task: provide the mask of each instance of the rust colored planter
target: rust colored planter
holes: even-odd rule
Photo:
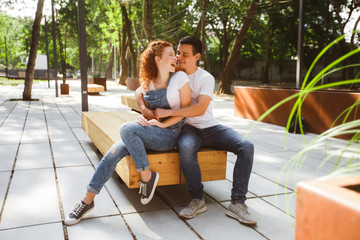
[[[296,213],[296,240],[318,240],[322,239],[327,240],[351,240],[360,239],[360,177],[343,177],[324,181],[316,180],[300,182],[298,186]]]
[[[69,84],[60,84],[61,94],[64,95],[69,95]]]
[[[302,106],[302,115],[305,119],[307,123],[306,127],[306,131],[319,134],[329,129],[335,120],[341,113],[355,102],[360,96],[360,92],[354,92],[330,90],[328,91],[317,91],[309,93]],[[273,87],[247,87],[235,86],[234,91],[235,96],[234,103],[234,115],[244,118],[256,120],[271,107],[280,101],[300,91],[299,90]],[[295,101],[295,100],[286,103],[267,116],[262,122],[265,122],[282,126],[286,126],[287,120]],[[350,115],[349,119],[360,119],[360,114],[358,110],[356,116]],[[336,123],[341,123],[343,119],[342,118]],[[350,136],[342,136],[342,138],[347,138]]]

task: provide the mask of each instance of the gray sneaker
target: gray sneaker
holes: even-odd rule
[[[182,217],[190,219],[191,218],[195,217],[198,213],[202,213],[206,211],[207,210],[207,206],[205,205],[205,201],[202,199],[192,199],[192,200],[188,205],[188,206],[181,210],[180,214],[178,214]]]
[[[248,207],[244,204],[239,203],[235,204],[231,203],[227,210],[226,211],[226,215],[227,215],[238,220],[239,222],[252,225],[256,225],[257,223],[257,221],[253,218],[251,216],[248,210]]]

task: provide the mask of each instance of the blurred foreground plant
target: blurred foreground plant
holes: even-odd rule
[[[332,139],[341,135],[348,134],[352,136],[349,140],[343,142],[344,144],[335,151],[325,157],[318,168],[320,168],[336,155],[334,171],[326,177],[339,176],[337,175],[351,174],[360,175],[360,120],[355,118],[360,104],[360,99],[356,99],[355,102],[340,114],[329,129],[308,142],[303,138],[305,144],[304,148],[287,161],[282,170],[287,172],[286,183],[289,176],[293,173],[291,170],[299,171],[303,165],[310,151],[318,149],[324,148],[326,152],[328,140]],[[326,76],[337,71],[340,71],[346,68],[360,68],[360,63],[356,63],[343,66],[339,66],[340,63],[360,52],[360,46],[332,62],[317,74],[310,81],[309,79],[314,67],[321,57],[332,47],[338,42],[343,40],[345,36],[342,36],[332,42],[321,51],[310,67],[303,81],[300,91],[285,99],[276,104],[264,113],[257,121],[261,121],[273,111],[285,103],[294,99],[297,99],[291,111],[287,122],[286,129],[288,132],[291,121],[295,115],[295,125],[299,125],[302,135],[304,135],[304,127],[301,118],[301,108],[303,103],[310,92],[332,88],[344,85],[350,85],[360,83],[359,70],[355,79],[350,79],[321,85],[317,84]],[[339,125],[335,126],[336,123],[341,117],[343,120]],[[352,112],[355,117],[352,119],[348,118]]]

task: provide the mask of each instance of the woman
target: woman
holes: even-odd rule
[[[121,126],[120,131],[121,139],[113,145],[103,157],[94,174],[89,184],[85,195],[82,200],[78,202],[73,210],[65,220],[66,225],[73,225],[79,222],[83,216],[94,208],[94,199],[106,182],[112,175],[118,162],[127,155],[131,155],[141,178],[140,185],[141,203],[146,204],[151,201],[159,178],[159,174],[150,170],[146,152],[146,149],[161,151],[167,151],[173,149],[176,145],[181,129],[183,122],[183,117],[170,117],[161,122],[154,119],[148,121],[142,116],[132,123],[127,123]],[[149,44],[147,48],[142,54],[140,58],[140,77],[142,92],[146,103],[150,109],[163,108],[177,108],[189,106],[191,102],[189,80],[186,74],[180,71],[174,74],[176,63],[176,58],[171,43],[163,41],[154,41]]]

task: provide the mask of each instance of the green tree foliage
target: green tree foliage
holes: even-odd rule
[[[179,40],[186,35],[204,36],[206,49],[205,67],[218,79],[222,77],[224,69],[234,45],[235,38],[243,25],[246,12],[252,0],[158,0],[152,1],[152,19],[151,29],[152,39],[163,39],[171,42],[176,47]],[[95,76],[104,76],[111,77],[114,72],[114,56],[116,61],[116,72],[124,77],[136,76],[132,70],[134,63],[138,62],[138,58],[149,42],[144,27],[144,2],[150,2],[143,0],[86,0],[86,27],[88,66],[90,73],[94,72]],[[260,63],[263,67],[267,63],[269,68],[277,67],[279,72],[295,72],[295,68],[289,70],[288,62],[295,61],[297,54],[297,38],[299,11],[299,1],[260,0],[257,5],[253,19],[244,39],[240,51],[235,55],[237,63],[226,78],[228,84],[237,79],[253,81],[260,81],[260,74],[250,80],[244,72],[254,68]],[[354,23],[350,21],[354,14],[358,13],[359,1],[353,0],[316,0],[305,2],[305,14],[304,61],[305,68],[309,68],[313,59],[327,44],[342,34],[345,28],[354,29]],[[24,67],[19,58],[28,56],[30,48],[31,31],[33,19],[29,18],[13,18],[0,9],[0,64],[0,68],[4,68],[5,58],[5,35],[7,39],[9,62],[11,68]],[[77,15],[77,1],[71,0],[54,0],[58,13],[56,20],[63,43],[67,69],[79,70],[78,30]],[[347,49],[354,48],[359,39],[359,34],[354,34],[351,47],[348,41],[326,53],[326,57],[317,64],[319,68],[327,65],[329,61],[340,56],[343,48]],[[46,54],[45,33],[42,28],[39,43],[38,54]],[[340,77],[337,75],[328,75],[325,80],[333,81]],[[295,82],[295,77],[292,79],[278,78],[279,83],[283,81]],[[15,0],[7,0],[6,3],[11,6]],[[359,61],[355,56],[348,61]],[[354,68],[352,73],[356,75],[359,70]],[[127,20],[122,17],[126,9]],[[202,16],[205,21],[205,26],[201,25]],[[272,84],[270,74],[268,72],[269,80],[268,84]],[[51,23],[47,29],[51,33]],[[52,54],[50,54],[50,62],[52,66]],[[60,43],[57,50],[60,56]],[[48,52],[52,53],[51,44]],[[339,16],[339,12],[346,13]]]

